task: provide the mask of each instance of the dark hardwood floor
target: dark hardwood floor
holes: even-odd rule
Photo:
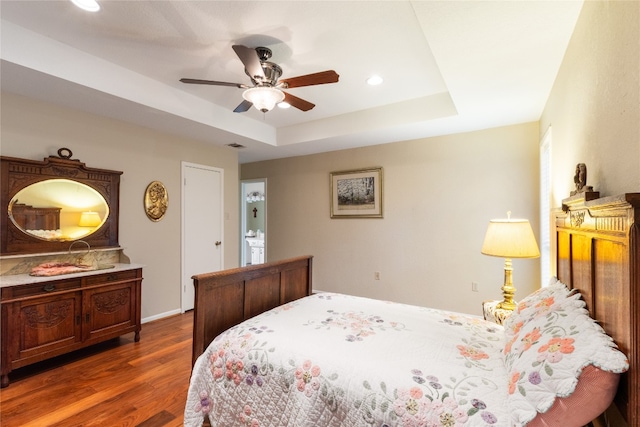
[[[28,426],[133,426],[144,427],[181,426],[191,370],[192,312],[142,324],[141,341],[135,344],[133,332],[117,339],[16,370],[10,374],[11,386],[0,390],[0,423],[1,427]]]

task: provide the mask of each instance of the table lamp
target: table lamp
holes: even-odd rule
[[[101,223],[100,215],[96,212],[91,211],[81,212],[81,214],[78,226],[83,227],[98,227]]]
[[[524,219],[510,219],[511,212],[507,212],[508,219],[501,219],[491,220],[487,230],[482,248],[481,253],[487,255],[505,258],[504,273],[504,283],[502,287],[503,295],[503,300],[496,307],[500,309],[513,310],[516,306],[513,300],[516,291],[512,281],[512,258],[538,258],[540,254],[532,229],[528,220]]]

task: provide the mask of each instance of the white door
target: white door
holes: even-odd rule
[[[218,271],[223,268],[223,170],[206,166],[182,162],[182,179],[183,183],[182,202],[182,289],[181,307],[182,312],[193,309],[195,291],[191,277],[196,274]]]

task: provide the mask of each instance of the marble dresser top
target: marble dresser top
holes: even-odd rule
[[[113,268],[100,269],[75,273],[43,277],[39,276],[32,276],[28,274],[8,275],[4,275],[0,276],[0,287],[14,286],[28,284],[47,282],[53,280],[82,277],[113,272],[123,271],[136,269],[145,267],[141,264],[115,263]]]

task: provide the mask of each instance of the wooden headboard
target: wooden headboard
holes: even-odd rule
[[[301,256],[285,260],[197,275],[193,276],[195,293],[192,364],[202,354],[214,338],[227,329],[249,318],[278,306],[310,294],[312,289],[312,256]]]
[[[557,277],[565,284],[580,291],[592,317],[598,321],[629,359],[630,369],[622,378],[614,404],[630,426],[640,426],[640,314],[640,193],[630,193],[618,196],[598,198],[587,200],[580,194],[564,200],[562,210],[555,212],[557,255]]]
[[[35,207],[20,203],[14,203],[11,207],[11,214],[18,225],[24,230],[56,230],[60,229],[60,212],[62,208],[58,207]]]

